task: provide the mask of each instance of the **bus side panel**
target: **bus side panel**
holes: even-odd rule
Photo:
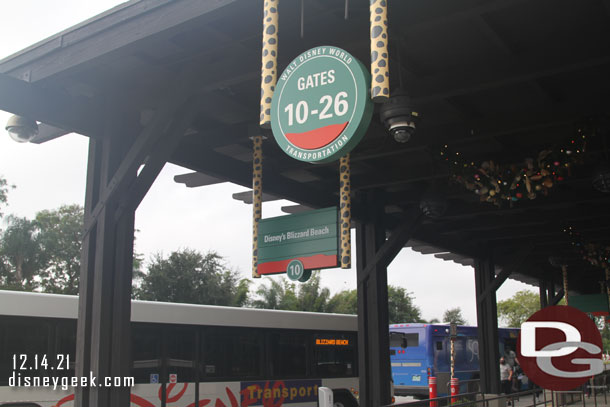
[[[0,389],[0,403],[15,402],[30,402],[38,404],[41,407],[55,407],[60,400],[71,398],[70,396],[74,394],[71,388],[66,391],[59,389],[53,390],[53,387],[8,387],[2,386]],[[60,407],[73,407],[73,402],[67,399],[65,404],[61,404]]]

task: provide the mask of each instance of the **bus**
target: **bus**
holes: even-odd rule
[[[358,405],[357,316],[344,315],[138,301],[132,301],[131,328],[131,378],[117,378],[133,381],[130,407],[180,407],[317,406],[317,389],[322,386],[332,388],[336,407],[354,407]],[[74,376],[78,296],[0,291],[0,406],[45,407],[73,407],[74,387],[54,388],[37,386],[46,377],[49,383]],[[42,365],[43,356],[48,366]]]
[[[412,323],[390,325],[390,360],[395,394],[399,396],[413,396],[419,398],[427,398],[429,394],[428,383],[428,376],[435,376],[437,380],[437,396],[444,396],[449,393],[450,371],[450,342],[449,325]],[[457,337],[454,344],[455,356],[455,375],[460,381],[460,393],[479,391],[479,352],[477,327],[467,326],[457,326]],[[500,355],[513,355],[516,348],[519,329],[512,329],[500,328],[498,331]]]

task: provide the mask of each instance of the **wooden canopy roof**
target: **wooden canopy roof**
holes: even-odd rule
[[[355,193],[355,217],[358,218],[358,191],[375,191],[385,199],[388,230],[396,224],[404,212],[419,206],[421,197],[433,185],[441,185],[449,205],[444,217],[424,220],[409,244],[413,249],[465,264],[491,251],[498,268],[517,266],[511,277],[535,284],[540,279],[560,281],[560,273],[548,263],[549,256],[563,256],[570,264],[570,287],[581,292],[597,292],[604,273],[585,262],[572,246],[563,228],[571,225],[589,241],[607,244],[610,240],[610,195],[595,190],[590,182],[594,169],[604,159],[605,117],[610,111],[610,3],[606,0],[389,0],[390,70],[393,89],[403,87],[422,116],[416,133],[407,144],[397,144],[380,123],[377,107],[368,133],[352,155],[352,186]],[[260,131],[258,127],[262,17],[262,0],[132,0],[0,61],[0,108],[55,126],[41,129],[43,139],[62,134],[55,127],[99,138],[109,110],[134,113],[144,125],[171,97],[180,102],[196,96],[198,112],[170,161],[220,180],[251,186],[251,135]],[[519,162],[572,137],[584,121],[594,122],[597,131],[584,164],[575,168],[574,173],[545,196],[500,207],[480,202],[476,194],[450,182],[449,169],[438,157],[441,146],[448,143],[470,161]],[[279,69],[302,51],[321,44],[341,46],[368,65],[369,59],[369,8],[366,0],[304,0],[281,0],[280,8]],[[264,191],[314,208],[335,205],[338,200],[338,163],[311,165],[291,159],[279,150],[272,138],[264,143]]]

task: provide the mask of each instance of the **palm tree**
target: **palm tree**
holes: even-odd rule
[[[4,232],[0,244],[0,256],[9,272],[7,276],[8,288],[19,289],[31,289],[35,287],[35,282],[32,280],[34,275],[42,263],[42,253],[40,244],[37,238],[37,228],[36,223],[25,218],[20,218],[12,216],[7,216],[8,226]]]

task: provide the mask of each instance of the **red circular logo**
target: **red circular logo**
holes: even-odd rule
[[[601,336],[598,329],[593,320],[584,313],[575,308],[567,306],[551,306],[534,313],[526,322],[522,324],[517,347],[518,361],[526,376],[536,384],[543,388],[558,391],[564,391],[571,390],[585,383],[590,377],[603,372],[603,365],[601,353],[603,348]]]

